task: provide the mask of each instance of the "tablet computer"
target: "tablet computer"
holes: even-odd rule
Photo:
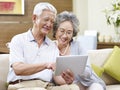
[[[85,68],[87,61],[88,56],[86,55],[71,55],[69,56],[60,56],[56,58],[56,66],[55,75],[60,75],[64,70],[69,69],[74,73],[74,75],[80,74],[78,75],[82,74]]]

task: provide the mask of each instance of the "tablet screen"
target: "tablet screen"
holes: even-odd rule
[[[85,56],[81,55],[72,55],[68,56],[60,56],[56,58],[56,66],[55,75],[60,75],[61,73],[62,72],[67,69],[73,70],[72,71],[75,75],[80,74],[78,75],[82,74],[85,68],[87,61],[88,56],[84,55]]]

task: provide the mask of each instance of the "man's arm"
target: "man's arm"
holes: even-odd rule
[[[27,75],[31,75],[41,71],[45,69],[50,69],[54,70],[55,67],[53,66],[55,66],[54,63],[44,63],[38,64],[40,63],[36,64],[26,64],[21,62],[17,62],[11,65],[13,66],[11,66],[13,69],[16,75],[25,75],[23,76]]]

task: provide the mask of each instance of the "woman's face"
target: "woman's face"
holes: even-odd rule
[[[64,21],[66,22],[62,22],[59,26],[56,33],[56,36],[55,36],[58,42],[58,44],[65,45],[67,45],[71,40],[73,36],[73,27],[71,22],[69,21]]]

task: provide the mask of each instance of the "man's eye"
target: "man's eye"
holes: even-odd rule
[[[64,30],[59,30],[62,32],[64,32]]]
[[[44,19],[44,21],[48,21],[48,19]]]
[[[51,21],[51,23],[54,23],[54,21]]]
[[[59,31],[64,32],[64,29],[60,28],[59,27]]]
[[[60,30],[60,32],[64,32],[64,30]]]

